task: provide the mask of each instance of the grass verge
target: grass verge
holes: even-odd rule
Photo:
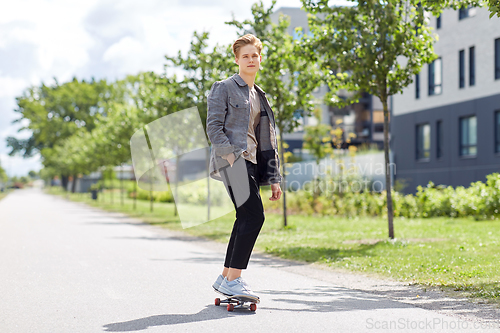
[[[288,216],[288,227],[282,228],[282,215],[266,213],[266,221],[257,241],[255,248],[261,251],[284,258],[323,264],[333,268],[363,273],[381,277],[387,277],[420,285],[439,288],[476,299],[490,302],[500,305],[500,221],[476,221],[464,218],[457,219],[445,218],[412,219],[394,218],[395,233],[398,238],[390,241],[387,237],[387,220],[383,218],[370,218],[315,217],[296,215]],[[227,242],[234,222],[234,212],[192,228],[183,229],[178,217],[174,215],[174,205],[170,203],[161,203],[155,202],[153,212],[150,211],[150,202],[138,200],[134,211],[132,199],[126,198],[122,207],[118,191],[113,194],[113,204],[110,192],[100,193],[99,201],[90,200],[90,194],[66,194],[59,188],[47,188],[46,192],[108,210],[122,212],[152,224],[221,242]],[[262,197],[265,201],[271,195],[262,189]]]
[[[4,190],[4,192],[0,192],[0,200],[1,200],[7,196],[7,195],[13,191],[12,189],[8,189]]]

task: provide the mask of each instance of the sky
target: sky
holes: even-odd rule
[[[16,111],[16,97],[21,95],[28,87],[43,84],[52,85],[55,77],[60,84],[76,77],[80,79],[105,78],[111,81],[142,71],[163,72],[164,55],[175,56],[179,50],[184,54],[189,48],[194,31],[210,31],[209,46],[231,43],[237,37],[235,28],[225,25],[223,21],[230,21],[233,13],[238,21],[251,18],[251,7],[254,1],[214,0],[114,0],[17,0],[3,2],[0,14],[0,164],[11,177],[25,175],[31,170],[39,171],[42,167],[39,153],[30,159],[7,156],[11,149],[6,146],[6,137],[28,138],[32,135],[26,130],[17,132],[25,123],[12,124],[13,120],[20,118]],[[282,7],[301,7],[301,0],[278,0],[275,9]],[[272,0],[263,0],[266,9],[271,5]],[[330,1],[339,4],[346,1]]]

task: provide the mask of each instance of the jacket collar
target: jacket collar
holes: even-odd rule
[[[237,73],[232,76],[232,77],[238,85],[243,87],[248,85],[241,77],[238,73]],[[262,89],[262,88],[258,86],[258,85],[254,83],[254,86],[257,91],[265,95],[266,94]]]

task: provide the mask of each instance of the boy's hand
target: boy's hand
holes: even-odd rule
[[[231,154],[220,156],[225,159],[230,163],[231,167],[233,166],[235,160],[235,156],[234,153],[229,153]]]
[[[281,196],[282,192],[281,188],[279,183],[273,183],[275,184],[271,184],[272,195],[269,199],[269,200],[274,201],[279,200]]]

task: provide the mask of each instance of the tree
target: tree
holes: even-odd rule
[[[316,165],[319,166],[320,160],[333,153],[332,140],[331,135],[332,127],[327,124],[320,123],[316,125],[305,126],[305,131],[303,148],[308,149],[311,154],[315,157]],[[317,189],[317,180],[314,176],[313,183],[313,199],[315,202],[319,194],[319,189]],[[320,122],[321,116],[320,114],[321,110],[315,111],[316,117]]]
[[[327,0],[314,1],[302,0],[307,11],[316,14],[323,14],[324,18],[314,15],[309,17],[309,25],[315,37],[303,46],[308,50],[311,61],[318,61],[325,73],[325,80],[331,90],[325,97],[335,105],[342,107],[358,101],[363,91],[380,98],[383,106],[384,120],[384,147],[389,238],[394,238],[392,197],[391,192],[389,153],[389,119],[388,100],[390,96],[398,93],[412,82],[414,75],[419,73],[423,64],[431,62],[437,57],[433,50],[434,39],[431,33],[431,28],[427,26],[424,12],[419,0],[398,1],[394,0],[381,1],[371,0],[362,0],[354,7],[330,7]],[[341,98],[336,94],[341,88],[354,93],[350,96]]]
[[[37,171],[32,170],[28,172],[28,176],[32,179],[38,179],[39,177],[39,173],[35,172]]]
[[[183,101],[182,108],[177,108],[176,111],[191,106],[196,106],[198,110],[205,133],[206,131],[207,107],[207,97],[211,87],[215,81],[218,81],[230,76],[233,72],[236,66],[231,55],[230,47],[227,45],[217,45],[210,51],[207,50],[207,41],[210,35],[206,32],[199,33],[195,31],[186,57],[183,57],[180,51],[176,57],[165,56],[167,63],[165,66],[167,72],[169,67],[175,67],[180,68],[185,72],[183,80],[179,82],[179,87],[177,95],[182,94]],[[206,159],[207,181],[207,220],[210,220],[210,192],[209,179],[209,158]],[[177,197],[177,187],[178,179],[176,176],[175,183],[175,189]],[[176,162],[177,170],[179,170],[179,158],[176,158]],[[177,215],[177,206],[173,214]]]
[[[22,153],[23,158],[28,158],[39,152],[42,156],[42,163],[45,157],[43,151],[47,153],[52,149],[70,137],[76,132],[80,130],[92,131],[95,127],[94,120],[94,115],[101,112],[105,112],[105,103],[118,97],[119,92],[114,91],[112,86],[104,80],[98,81],[92,80],[88,82],[84,80],[79,81],[75,78],[71,81],[61,85],[56,81],[53,86],[48,86],[43,83],[38,87],[30,87],[20,96],[16,98],[18,108],[14,111],[20,114],[20,118],[13,120],[13,124],[25,120],[29,123],[18,131],[28,130],[32,132],[31,138],[22,140],[12,137],[7,137],[7,143],[12,149],[8,155],[12,156]],[[66,189],[68,174],[61,174],[62,186]]]
[[[315,107],[313,100],[312,91],[321,83],[318,69],[309,61],[299,46],[302,39],[301,29],[297,30],[300,39],[296,40],[286,32],[290,23],[288,18],[281,14],[278,24],[271,23],[271,16],[276,1],[274,0],[269,9],[265,9],[261,1],[252,5],[253,20],[247,20],[240,22],[234,20],[225,23],[236,26],[239,30],[238,35],[241,36],[250,32],[254,33],[263,43],[263,59],[261,64],[262,68],[257,75],[256,82],[263,88],[276,116],[275,122],[278,129],[279,136],[278,140],[283,179],[282,184],[286,184],[286,165],[284,155],[284,143],[283,134],[291,132],[301,124],[296,114],[311,115]],[[283,203],[284,225],[287,226],[286,189],[283,190]]]
[[[185,58],[179,51],[176,57],[165,56],[167,63],[165,66],[167,72],[170,67],[183,69],[184,73],[184,78],[178,83],[182,90],[178,92],[184,94],[184,102],[181,109],[187,108],[191,106],[196,106],[200,115],[201,120],[205,130],[207,114],[207,96],[213,83],[228,77],[233,73],[236,67],[229,45],[217,45],[211,50],[207,52],[207,41],[210,33],[206,32],[199,33],[195,31],[191,42],[191,46]]]
[[[44,158],[44,166],[49,167],[56,168],[64,173],[74,175],[75,181],[78,175],[85,174],[95,171],[104,166],[112,167],[128,161],[130,158],[130,151],[129,142],[130,138],[140,125],[138,118],[138,111],[134,105],[110,102],[106,109],[106,115],[102,114],[97,114],[94,120],[95,128],[90,132],[83,130],[79,130],[63,142],[52,148],[45,148],[41,151]],[[76,181],[73,182],[72,192],[74,192]]]
[[[0,183],[4,183],[7,182],[8,178],[7,174],[5,170],[1,165],[1,162],[0,165]]]

